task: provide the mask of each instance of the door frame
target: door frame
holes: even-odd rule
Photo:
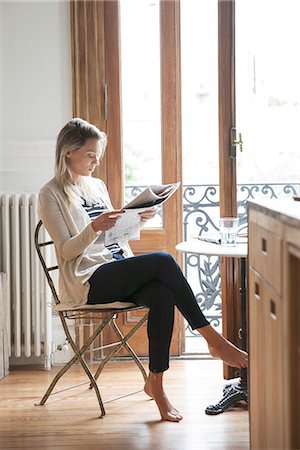
[[[73,114],[98,125],[108,135],[108,144],[104,159],[94,175],[104,180],[108,188],[114,208],[123,207],[124,190],[122,145],[121,89],[120,70],[120,13],[118,0],[71,1],[71,26],[73,85]],[[182,182],[181,127],[181,99],[180,42],[180,3],[176,0],[161,0],[160,5],[161,67],[161,109],[162,131],[161,139],[162,147],[162,183]],[[175,245],[183,239],[182,200],[182,188],[179,188],[164,206],[163,223],[161,228],[144,228],[141,232],[141,239],[130,244],[135,254],[163,251],[171,253],[180,265],[182,256],[176,252]],[[183,354],[185,341],[184,330],[184,319],[176,309],[171,354],[178,355]],[[120,324],[124,330],[131,327],[138,318],[135,312],[135,318],[129,313],[124,323]],[[147,354],[146,350],[136,350],[140,354]],[[141,339],[132,344],[137,348]],[[90,85],[94,86],[90,93]],[[90,107],[95,102],[95,108]]]
[[[220,200],[220,217],[237,216],[237,199],[236,166],[235,149],[232,148],[231,135],[232,128],[235,128],[236,120],[235,63],[235,0],[228,1],[218,0],[218,59],[219,101],[219,178]],[[232,342],[239,346],[240,342],[238,331],[241,325],[240,309],[240,296],[239,292],[240,282],[239,264],[237,258],[221,258],[222,319],[222,332],[224,336]],[[224,365],[223,368],[225,379],[233,378],[238,376],[236,369]]]
[[[117,209],[122,206],[124,187],[122,170],[123,164],[122,156],[120,62],[119,5],[119,0],[86,0],[70,1],[73,80],[73,114],[84,118],[100,127],[108,136],[108,147],[100,167],[95,174],[106,182],[114,205]],[[160,6],[161,22],[162,144],[162,160],[169,162],[163,166],[163,182],[168,183],[182,181],[181,112],[180,27],[180,0],[161,0]],[[236,161],[232,158],[231,137],[231,128],[235,126],[235,1],[218,0],[219,100],[219,126],[220,212],[221,216],[236,215],[237,208],[236,195]],[[180,188],[165,205],[163,228],[142,230],[141,240],[133,243],[132,248],[136,254],[160,250],[169,251],[181,263],[180,255],[175,251],[175,245],[182,240],[182,191]],[[221,260],[223,319],[223,335],[238,345],[239,313],[239,277],[237,261],[228,259]],[[184,350],[184,323],[181,315],[177,314],[175,322],[176,332],[172,353],[180,355]],[[229,378],[236,376],[234,370],[224,366],[224,377]],[[114,177],[109,176],[114,172]]]

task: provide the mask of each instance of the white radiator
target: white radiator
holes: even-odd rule
[[[10,356],[19,357],[43,356],[47,370],[51,367],[52,337],[52,321],[51,300],[51,293],[46,284],[41,265],[38,259],[34,244],[34,233],[38,218],[37,212],[38,194],[7,194],[1,193],[0,198],[0,236],[1,242],[0,265],[0,272],[6,272],[8,277],[7,318]]]

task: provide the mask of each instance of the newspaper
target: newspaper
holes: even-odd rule
[[[118,242],[122,242],[130,240],[136,240],[140,238],[140,228],[141,222],[139,213],[143,212],[163,203],[170,198],[173,193],[177,190],[181,183],[178,182],[173,184],[159,185],[151,185],[149,186],[131,201],[123,207],[123,211],[124,211],[114,226],[105,232],[105,245],[109,245]]]
[[[149,186],[126,205],[123,209],[127,209],[144,208],[144,209],[161,204],[165,201],[177,190],[181,183],[178,182],[173,184],[159,185],[151,185]]]

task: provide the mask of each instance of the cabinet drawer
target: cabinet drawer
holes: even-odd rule
[[[267,229],[255,223],[250,222],[249,227],[249,263],[257,272],[261,274],[266,281],[274,288],[279,295],[281,294],[282,286],[281,261],[282,257],[282,239],[278,235]]]
[[[283,332],[282,303],[274,290],[270,286],[266,286],[264,293],[265,297],[265,336],[264,355],[265,359],[264,363],[266,382],[265,388],[266,392],[266,417],[268,417],[266,425],[266,449],[275,450],[282,450],[284,447],[284,430],[282,425],[285,419],[285,414],[283,406],[284,398],[283,391],[284,387],[283,374],[283,367],[282,363],[283,359],[283,344],[282,340]]]
[[[282,341],[283,325],[282,311],[283,306],[278,295],[258,273],[250,267],[249,272],[249,353],[250,357],[249,374],[250,420],[251,446],[252,450],[280,450],[284,448],[284,436],[282,424],[284,423],[283,396],[283,380],[282,365],[283,345]]]
[[[266,449],[267,437],[265,432],[266,428],[266,406],[267,402],[266,395],[265,350],[266,335],[265,330],[265,300],[265,293],[266,285],[261,276],[250,267],[249,272],[249,354],[250,358],[249,369],[249,398],[250,402],[249,407],[250,421],[251,449],[256,450]]]

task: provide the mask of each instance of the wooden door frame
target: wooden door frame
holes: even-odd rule
[[[107,183],[114,207],[121,207],[123,197],[121,111],[120,99],[121,97],[119,56],[119,7],[118,0],[103,1],[91,0],[87,1],[72,0],[71,5],[72,60],[73,72],[73,115],[82,117],[95,124],[108,134],[108,148],[100,168],[95,175],[100,177]],[[182,181],[181,127],[180,26],[180,2],[176,0],[162,0],[161,5],[161,23],[162,111],[162,158],[168,158],[170,162],[163,170],[163,182]],[[236,167],[235,160],[231,158],[231,129],[235,124],[235,7],[234,0],[226,1],[218,0],[219,93],[219,146],[220,188],[220,215],[236,215]],[[180,190],[166,203],[164,227],[158,230],[145,229],[142,233],[142,240],[134,243],[133,248],[136,253],[168,249],[178,260],[179,256],[175,251],[175,245],[182,237],[182,191]],[[239,340],[237,333],[239,320],[237,305],[239,301],[238,290],[238,270],[236,261],[227,259],[221,262],[223,315],[223,334],[232,341],[238,344]],[[230,378],[236,375],[234,371],[225,366],[224,376]],[[181,336],[177,354],[181,353],[184,347],[184,336]],[[108,175],[113,172],[117,175],[113,178]],[[103,65],[95,62],[104,61]]]
[[[73,116],[82,118],[94,124],[108,135],[108,145],[103,159],[100,166],[96,169],[94,175],[101,178],[107,185],[114,207],[119,209],[122,205],[122,196],[123,188],[121,172],[122,162],[121,141],[120,102],[119,31],[116,25],[118,14],[118,1],[78,0],[70,0],[71,35],[72,77],[72,94]],[[115,173],[115,178],[109,177],[109,173]]]
[[[123,197],[122,154],[120,66],[119,5],[118,0],[101,1],[93,0],[85,1],[77,0],[71,2],[72,63],[73,67],[73,114],[94,123],[107,133],[108,145],[104,160],[95,175],[100,177],[106,182],[114,207],[118,208],[123,206]],[[162,183],[182,182],[181,113],[181,81],[180,58],[180,3],[176,0],[163,0],[160,5],[161,27],[161,79],[162,97],[161,101],[162,111],[162,160],[169,162],[163,166]],[[153,233],[155,236],[155,247],[164,250],[168,249],[180,263],[182,258],[175,250],[176,245],[183,235],[182,214],[182,189],[179,189],[165,205],[164,223],[162,229],[143,229],[142,240],[132,244],[134,251],[140,253],[153,250]],[[105,63],[101,66],[95,62],[95,55]],[[110,177],[109,173],[114,173],[114,178]]]
[[[231,129],[235,126],[236,121],[235,82],[235,0],[228,1],[218,0],[218,50],[219,108],[219,177],[220,199],[220,217],[232,216],[236,216],[237,212],[236,162],[236,159],[232,157]],[[240,325],[240,297],[239,293],[240,279],[238,260],[233,258],[221,258],[222,315],[222,321],[223,335],[238,346],[240,343],[238,332]],[[238,376],[236,370],[224,364],[224,377],[227,379]]]
[[[100,177],[106,182],[114,207],[118,208],[123,206],[123,181],[121,113],[120,60],[119,0],[90,1],[76,0],[71,2],[71,29],[73,80],[73,114],[98,125],[108,136],[108,146],[104,159],[95,175]],[[162,183],[180,182],[182,177],[181,156],[181,126],[180,30],[180,3],[176,0],[161,0],[160,7],[161,49],[162,125],[162,161],[169,163],[163,164]],[[130,243],[135,254],[157,251],[168,251],[181,263],[181,255],[175,251],[176,244],[182,240],[182,191],[180,188],[164,206],[163,228],[146,228],[142,230],[141,240]],[[172,341],[171,353],[177,355],[184,351],[184,323],[181,314],[175,313],[175,337]]]
[[[71,47],[72,71],[72,101],[73,117],[80,117],[96,125],[98,128],[107,133],[106,100],[106,96],[105,82],[107,74],[106,64],[95,64],[95,61],[105,61],[105,36],[104,17],[105,13],[104,2],[93,0],[84,1],[80,0],[70,0],[70,9]],[[77,321],[76,332],[76,338],[80,347],[85,342],[90,331],[94,331],[96,325],[94,320],[85,319]],[[95,172],[95,176],[100,177],[107,183],[109,178],[108,175],[109,167],[108,152],[106,152],[100,166]],[[92,348],[100,347],[107,342],[111,342],[114,336],[110,330],[106,329],[105,335],[101,334],[101,336],[92,344]],[[101,352],[91,352],[90,357],[95,360],[101,356]],[[107,145],[111,146],[111,142]]]
[[[72,105],[73,117],[80,117],[94,124],[103,131],[107,133],[107,123],[105,111],[105,106],[106,94],[105,90],[106,70],[105,64],[95,64],[95,60],[104,61],[105,52],[104,4],[102,1],[90,0],[86,1],[80,0],[70,0],[70,18],[71,40],[72,80]],[[100,177],[107,183],[107,151],[99,167],[94,175]]]

